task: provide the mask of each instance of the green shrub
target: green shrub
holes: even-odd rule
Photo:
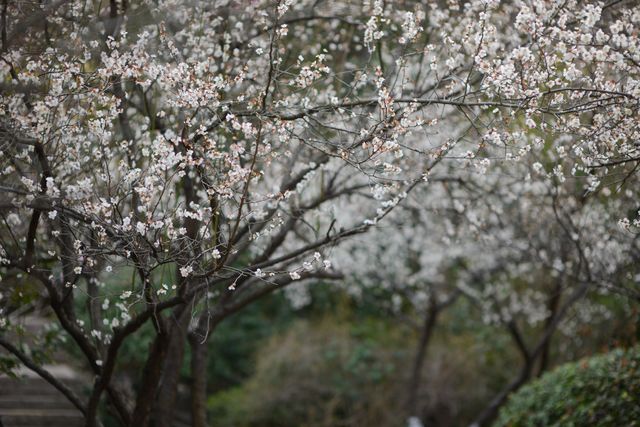
[[[501,412],[497,424],[499,426],[523,427],[532,426],[640,426],[640,346],[628,350],[618,349],[606,354],[564,365],[526,386],[512,396]]]
[[[396,394],[400,392],[402,383],[393,380],[397,377],[398,355],[396,351],[386,349],[379,343],[373,342],[360,331],[331,322],[312,323],[300,321],[284,334],[276,336],[260,348],[254,374],[242,387],[230,389],[209,398],[209,409],[212,417],[219,426],[283,427],[339,425],[344,424],[355,425],[347,420],[355,417],[360,425],[371,425],[382,418],[392,417],[388,402]],[[389,421],[384,420],[381,425],[389,425]]]
[[[415,350],[417,335],[386,320],[362,316],[357,321],[337,316],[296,321],[284,331],[274,335],[260,345],[255,355],[255,364],[252,375],[238,386],[220,390],[208,397],[209,416],[217,427],[406,427],[406,403],[407,391]],[[426,425],[437,426],[466,425],[496,391],[487,382],[499,370],[505,370],[505,363],[497,367],[480,357],[469,357],[468,354],[483,354],[471,335],[448,336],[443,342],[436,334],[427,354],[419,396],[420,412]]]

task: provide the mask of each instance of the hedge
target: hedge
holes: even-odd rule
[[[496,425],[513,427],[554,426],[640,426],[640,345],[627,350],[617,349],[605,354],[564,365],[525,386],[512,395],[500,413]]]

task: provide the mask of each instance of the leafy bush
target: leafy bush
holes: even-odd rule
[[[497,425],[514,427],[539,426],[640,426],[640,346],[628,350],[618,349],[606,354],[564,365],[526,386],[512,396],[501,412]]]
[[[347,418],[355,418],[359,421],[373,422],[390,416],[388,401],[401,390],[399,381],[395,381],[398,354],[354,333],[347,327],[325,322],[313,325],[306,322],[298,322],[288,333],[274,338],[261,349],[254,376],[240,388],[235,388],[212,396],[208,402],[213,417],[220,425],[239,426],[298,426],[302,425],[313,426],[348,424]]]
[[[217,427],[355,427],[359,426],[398,427],[406,425],[406,396],[417,337],[409,330],[395,326],[386,320],[362,316],[356,322],[353,318],[332,316],[295,321],[286,331],[274,335],[262,344],[255,355],[255,368],[253,374],[239,386],[219,391],[209,397],[209,412]],[[423,380],[419,395],[421,416],[429,426],[463,425],[470,421],[488,398],[495,392],[487,382],[496,368],[479,357],[469,359],[467,351],[481,355],[482,353],[469,334],[447,338],[444,343],[436,336],[428,352],[423,373]]]

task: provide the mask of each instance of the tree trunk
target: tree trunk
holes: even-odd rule
[[[556,308],[546,323],[543,334],[532,352],[528,352],[520,334],[515,327],[515,323],[509,323],[510,330],[518,347],[525,357],[525,362],[517,378],[497,395],[481,413],[471,425],[471,427],[478,427],[489,425],[498,414],[499,409],[506,403],[509,394],[516,391],[530,379],[537,359],[541,358],[545,348],[549,351],[548,347],[554,333],[558,326],[560,321],[571,306],[584,296],[589,287],[589,282],[586,282],[574,292],[562,306],[559,306],[560,296],[557,292],[558,299]]]
[[[438,308],[435,303],[431,303],[425,316],[417,349],[412,370],[409,384],[407,406],[409,417],[414,417],[421,418],[419,412],[419,404],[418,400],[421,383],[421,376],[429,343],[433,333],[437,320],[438,312]]]
[[[130,427],[147,427],[149,424],[152,406],[158,389],[164,363],[169,343],[169,338],[167,332],[159,332],[151,346],[150,353],[144,368],[142,383],[139,390],[135,408],[130,423]]]
[[[206,405],[207,395],[207,356],[208,356],[206,339],[204,341],[199,333],[192,333],[188,335],[191,349],[191,373],[192,377],[191,386],[191,405],[192,427],[207,427],[207,409]]]
[[[173,425],[178,387],[180,380],[180,373],[184,359],[184,355],[186,342],[186,333],[191,313],[187,310],[182,310],[177,316],[178,321],[171,330],[167,352],[160,389],[155,406],[154,415],[155,425],[158,427],[170,427]]]
[[[499,393],[494,398],[489,404],[481,413],[471,425],[471,427],[480,427],[488,425],[494,420],[497,415],[499,410],[506,402],[509,395],[513,392],[517,390],[528,381],[531,376],[531,372],[533,368],[533,362],[527,362],[521,369],[517,378]]]
[[[545,330],[549,329],[556,315],[559,305],[561,297],[561,287],[560,283],[557,283],[549,300],[548,308],[550,313],[545,323]],[[541,351],[540,362],[538,367],[537,376],[541,376],[548,368],[550,357],[550,351],[552,339],[551,336],[544,344]]]
[[[499,410],[506,402],[509,395],[513,392],[517,390],[530,379],[535,362],[541,348],[545,341],[548,341],[548,334],[544,335],[541,342],[536,347],[536,352],[531,352],[528,348],[522,334],[514,320],[509,320],[506,324],[508,330],[518,350],[523,358],[523,364],[516,379],[509,384],[495,396],[475,420],[471,426],[476,427],[488,425],[494,420],[497,415]]]

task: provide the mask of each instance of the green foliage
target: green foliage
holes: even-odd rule
[[[28,307],[38,300],[39,296],[40,297],[38,283],[33,281],[31,277],[19,273],[13,276],[4,277],[2,282],[3,286],[3,292],[2,299],[6,299],[5,303],[7,307]]]
[[[242,384],[212,394],[209,399],[209,412],[218,427],[291,427],[355,426],[397,427],[404,426],[409,377],[415,355],[418,331],[400,325],[397,320],[380,315],[366,315],[369,309],[352,304],[346,299],[329,309],[322,303],[320,312],[309,306],[302,320],[295,321],[286,329],[263,341],[254,354],[255,362],[253,372]],[[476,340],[473,334],[465,332],[444,338],[436,334],[427,354],[420,393],[420,410],[430,425],[452,425],[454,419],[461,425],[470,421],[487,399],[503,386],[504,381],[495,386],[491,384],[500,371],[510,372],[504,364],[491,363],[492,345]],[[468,357],[469,352],[477,357]],[[463,400],[465,405],[456,405]]]
[[[17,359],[11,356],[0,354],[0,375],[7,375],[13,378],[17,377],[14,370],[20,366],[20,364]]]
[[[577,362],[566,364],[528,385],[512,396],[501,412],[497,425],[514,427],[557,426],[640,426],[640,346],[628,350],[616,349],[607,354],[594,357]]]
[[[399,401],[395,398],[402,390],[402,352],[397,351],[401,340],[399,335],[385,337],[386,345],[371,338],[382,331],[374,321],[358,325],[323,320],[314,322],[300,321],[294,324],[286,333],[275,336],[260,348],[254,375],[242,386],[212,396],[208,402],[212,417],[221,426],[253,426],[270,427],[340,425],[391,425],[390,421],[400,408],[393,404]]]
[[[262,343],[270,336],[281,331],[288,326],[294,317],[294,313],[281,292],[247,306],[244,310],[218,325],[210,339],[208,369],[210,389],[217,390],[238,385],[254,372],[254,354]]]

